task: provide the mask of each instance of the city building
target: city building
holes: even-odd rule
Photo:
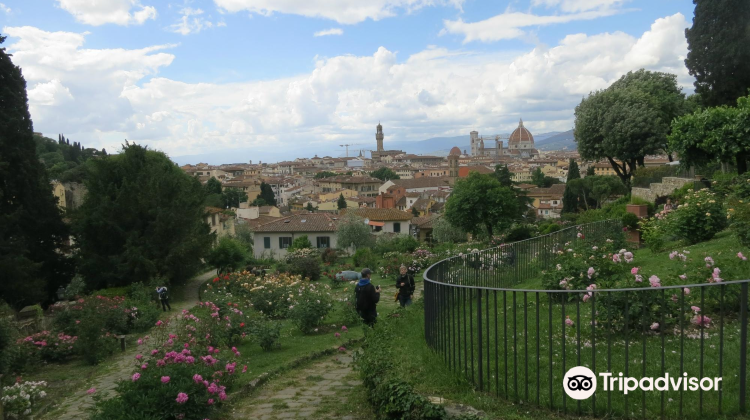
[[[306,235],[313,246],[320,249],[337,247],[337,236],[336,236],[338,217],[328,213],[301,213],[282,218],[254,227],[253,233],[254,239],[254,254],[256,258],[267,258],[272,257],[277,259],[286,255],[288,249],[296,238]]]
[[[511,134],[508,138],[508,148],[504,147],[503,137],[495,134],[494,138],[485,140],[484,137],[480,137],[477,131],[470,131],[471,155],[475,157],[497,157],[508,156],[525,159],[529,159],[540,154],[536,148],[535,150],[533,134],[525,127],[522,120],[519,120],[519,125]]]

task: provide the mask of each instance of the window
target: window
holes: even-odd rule
[[[400,233],[401,231],[401,223],[399,222],[395,222],[393,226],[393,231],[396,233]]]
[[[264,248],[266,249],[270,249],[271,247],[271,238],[269,237],[264,237]]]
[[[317,248],[330,248],[330,237],[317,237]]]
[[[290,237],[280,237],[279,240],[279,248],[281,249],[285,249],[290,247],[292,243],[292,238]]]

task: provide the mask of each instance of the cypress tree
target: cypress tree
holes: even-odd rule
[[[337,203],[337,207],[339,210],[348,208],[347,207],[347,204],[343,194],[340,194],[340,196],[338,199]]]
[[[576,162],[570,158],[568,174],[566,181],[566,187],[563,196],[563,206],[562,213],[575,213],[578,209],[578,195],[574,193],[569,184],[572,179],[580,179],[580,171]]]
[[[62,220],[62,215],[52,191],[44,166],[37,158],[33,136],[33,126],[29,112],[25,81],[20,68],[13,64],[11,57],[4,48],[0,48],[0,270],[2,276],[0,283],[0,298],[17,308],[30,304],[48,302],[59,286],[68,283],[72,273],[70,261],[60,251],[68,237],[68,229]],[[6,38],[0,36],[0,45]]]

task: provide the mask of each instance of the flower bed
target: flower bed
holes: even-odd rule
[[[20,381],[10,386],[3,387],[3,395],[1,401],[5,413],[16,418],[22,418],[31,414],[38,401],[46,396],[44,389],[47,385],[45,381],[33,382],[20,382]]]

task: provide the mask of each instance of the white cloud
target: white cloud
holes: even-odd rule
[[[564,12],[578,12],[600,9],[609,9],[618,7],[630,0],[532,0],[532,5],[536,6],[557,7]]]
[[[5,14],[11,14],[12,10],[4,4],[2,3],[0,3],[0,12],[2,12]]]
[[[323,30],[314,33],[314,36],[317,37],[333,35],[343,35],[343,30],[339,28],[329,28],[331,29]]]
[[[454,51],[433,47],[398,61],[395,53],[383,47],[369,56],[339,56],[318,60],[311,72],[290,78],[236,83],[187,83],[157,76],[157,70],[170,64],[174,57],[162,51],[167,45],[134,50],[99,50],[83,48],[84,35],[64,32],[51,33],[32,28],[4,28],[16,42],[8,47],[28,81],[31,112],[36,131],[53,134],[63,132],[87,145],[115,150],[125,137],[165,151],[174,156],[252,148],[255,153],[301,153],[306,144],[324,151],[336,151],[342,139],[356,143],[374,144],[373,127],[380,119],[387,130],[386,142],[394,140],[417,140],[435,136],[464,135],[474,128],[485,134],[509,132],[521,117],[533,133],[572,128],[574,108],[587,93],[607,86],[626,72],[640,68],[677,73],[680,84],[689,89],[693,81],[683,64],[688,47],[683,35],[688,23],[681,13],[656,20],[640,38],[620,32],[593,35],[577,34],[567,36],[552,48],[537,48],[511,56],[484,52]]]
[[[73,15],[81,23],[97,26],[109,23],[120,25],[142,24],[147,20],[156,18],[157,12],[153,6],[145,6],[136,0],[56,0],[60,7]]]
[[[550,15],[544,16],[518,12],[508,12],[477,22],[468,23],[460,19],[454,21],[446,20],[440,34],[458,34],[464,36],[464,43],[475,41],[487,42],[524,37],[527,33],[521,29],[530,26],[543,26],[583,20],[590,20],[618,13],[613,9],[598,10],[559,15]]]
[[[200,9],[194,9],[189,7],[185,7],[178,12],[181,16],[178,22],[172,25],[168,28],[170,31],[184,35],[199,33],[203,29],[211,28],[214,26],[227,26],[223,21],[215,25],[213,22],[208,19],[203,17],[204,11]]]
[[[396,15],[400,9],[408,13],[427,6],[450,5],[460,9],[465,0],[213,0],[219,8],[229,12],[245,11],[266,16],[276,13],[294,14],[304,16],[330,19],[342,24],[353,24],[361,22],[367,19],[378,20]]]

